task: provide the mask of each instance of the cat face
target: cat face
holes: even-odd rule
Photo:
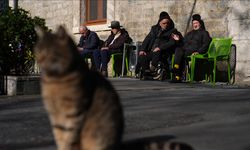
[[[73,42],[70,37],[62,26],[60,26],[57,31],[56,33],[51,33],[42,31],[41,29],[37,29],[37,33],[39,37],[39,40],[38,40],[34,49],[34,54],[35,52],[36,59],[41,68],[43,73],[50,75],[62,75],[68,72],[73,66],[74,59],[73,59],[76,54],[76,48]]]

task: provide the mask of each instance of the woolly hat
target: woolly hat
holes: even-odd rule
[[[162,11],[159,16],[159,18],[158,22],[162,21],[164,19],[169,19],[170,21],[170,17],[168,13],[164,11]]]
[[[196,20],[196,22],[197,20],[200,24],[202,20],[201,21],[201,16],[198,14],[194,14],[192,17],[192,21]]]
[[[161,18],[167,16],[169,17],[169,14],[167,13],[168,12],[162,11],[159,16],[159,18]]]

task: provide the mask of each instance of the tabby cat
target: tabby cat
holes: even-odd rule
[[[121,143],[124,126],[124,117],[118,94],[109,82],[97,72],[90,71],[88,67],[80,56],[73,41],[67,33],[64,27],[60,26],[56,33],[45,32],[38,28],[37,33],[39,37],[34,50],[36,59],[42,70],[41,79],[43,102],[48,113],[58,150],[102,150],[149,149],[167,149],[172,150],[176,149],[181,149],[179,145],[174,143],[170,144],[161,143],[160,145],[155,142],[151,143],[133,142],[126,145]]]
[[[42,70],[41,80],[43,101],[49,116],[55,138],[56,143],[59,150],[106,150],[117,149],[120,143],[123,131],[123,112],[118,95],[110,83],[103,77],[96,72],[90,71],[78,53],[76,46],[73,41],[67,33],[64,27],[60,26],[56,33],[43,32],[41,29],[37,29],[39,39],[35,47],[35,53],[36,59]]]

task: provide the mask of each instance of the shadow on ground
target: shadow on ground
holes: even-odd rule
[[[1,150],[24,150],[34,148],[38,148],[50,146],[55,145],[54,141],[48,141],[38,142],[40,141],[36,142],[32,142],[28,141],[24,143],[15,143],[1,144],[0,147]]]
[[[131,140],[127,141],[125,141],[123,145],[122,150],[178,150],[193,150],[193,148],[189,145],[185,143],[179,142],[170,141],[174,139],[175,139],[175,137],[170,135],[165,135],[167,136],[158,136],[148,137],[136,139]]]

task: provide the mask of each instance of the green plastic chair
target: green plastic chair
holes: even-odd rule
[[[212,42],[211,42],[207,53],[203,54],[199,54],[195,55],[187,56],[188,64],[187,75],[188,81],[192,82],[194,81],[196,65],[197,60],[200,59],[206,60],[208,59],[208,55],[209,51],[212,51],[211,46],[213,42],[213,39]],[[207,82],[207,79],[206,80]]]
[[[124,46],[123,53],[115,53],[111,55],[112,69],[112,77],[119,77],[119,76],[123,77],[124,75],[124,69],[126,69],[127,75],[129,71],[128,66],[129,66],[128,57],[127,53],[128,55],[129,46],[133,46],[131,44],[125,43]],[[116,60],[118,57],[122,57],[122,69],[121,67],[122,71],[120,72],[116,72],[115,68],[114,70],[116,64]]]
[[[217,61],[221,61],[226,60],[227,62],[228,81],[228,83],[230,83],[231,77],[230,57],[230,52],[232,44],[232,38],[216,38],[215,40],[214,38],[214,43],[215,51],[212,51],[212,53],[209,53],[208,57],[208,61],[211,62],[213,62],[213,80],[212,82],[215,83],[216,79],[216,75]]]
[[[211,50],[211,53],[214,49],[211,48],[214,46],[212,46],[214,42],[214,40],[213,38],[209,46],[208,51],[204,54],[199,54],[195,55],[187,56],[186,61],[187,59],[187,67],[186,71],[187,69],[186,75],[187,73],[187,80],[191,82],[195,81],[194,80],[195,72],[196,61],[199,59],[203,59],[207,60],[208,58],[208,56]],[[207,79],[206,80],[207,82]]]
[[[213,38],[211,43],[210,43],[208,51],[204,54],[192,55],[188,57],[190,59],[191,63],[190,70],[191,70],[190,81],[194,81],[195,69],[197,60],[200,59],[206,60],[211,63],[211,62],[213,63],[212,80],[213,78],[212,83],[215,84],[216,79],[216,75],[217,61],[221,61],[226,60],[228,65],[227,64],[228,77],[228,81],[229,83],[231,79],[231,75],[230,58],[230,52],[232,45],[232,38]],[[208,81],[207,77],[209,76],[206,73],[206,81]],[[210,82],[211,81],[210,79],[212,78],[209,78]]]
[[[116,72],[115,68],[116,60],[118,57],[122,57],[124,55],[121,53],[116,53],[111,55],[112,69],[112,77],[118,77],[122,74],[118,72]],[[125,62],[126,70],[128,73],[128,59],[126,55]]]

